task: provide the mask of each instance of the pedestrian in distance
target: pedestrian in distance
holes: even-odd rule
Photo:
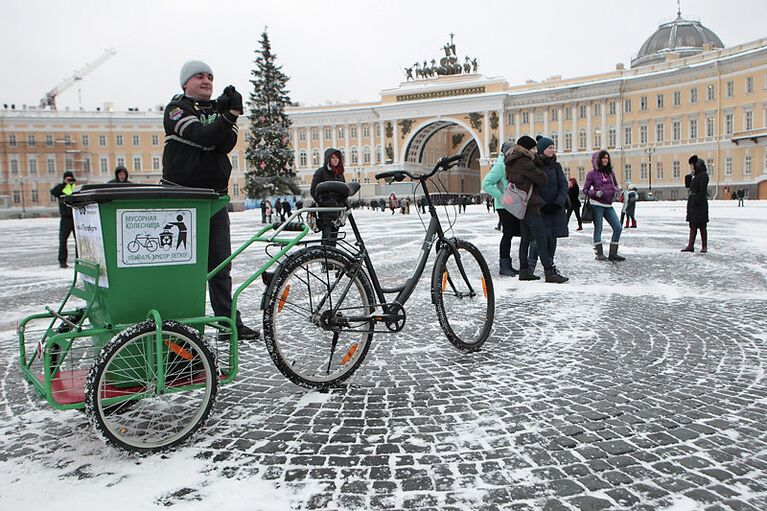
[[[590,200],[594,226],[593,239],[596,260],[625,261],[624,257],[618,255],[619,242],[622,230],[620,222],[612,205],[613,201],[622,194],[613,169],[610,154],[605,149],[592,153],[592,170],[587,174],[582,191]],[[608,257],[605,257],[601,239],[603,222],[606,219],[612,229],[612,234]]]
[[[262,217],[261,223],[264,224],[266,223],[266,202],[267,202],[265,198],[262,198],[261,203],[260,201],[261,219]]]
[[[304,203],[302,198],[299,195],[296,199],[295,205],[297,210],[299,211],[304,207]],[[297,217],[297,221],[302,222],[304,221],[303,214],[304,213],[298,213]]]
[[[338,206],[336,202],[337,198],[317,193],[316,188],[320,183],[328,181],[336,181],[345,182],[344,172],[343,157],[342,153],[337,149],[333,148],[329,148],[325,150],[323,166],[317,169],[314,174],[310,187],[310,193],[316,205],[321,207]],[[336,245],[339,228],[336,222],[339,216],[338,212],[319,212],[317,216],[317,227],[321,230],[322,236],[322,244],[331,247],[335,247]]]
[[[276,197],[274,201],[273,208],[275,217],[275,221],[282,221],[284,220],[284,216],[282,210],[282,202],[280,198]]]
[[[631,184],[624,190],[622,198],[623,205],[620,219],[620,223],[623,224],[624,216],[626,221],[625,228],[637,228],[637,223],[635,217],[636,204],[638,200],[638,193],[635,185]]]
[[[268,199],[264,199],[264,206],[266,222],[264,223],[272,223],[272,219],[273,211],[271,203]]]
[[[691,170],[690,174],[685,176],[685,185],[688,189],[688,194],[686,214],[686,220],[689,224],[689,237],[687,246],[680,251],[685,252],[694,252],[694,244],[696,239],[697,231],[700,231],[701,237],[701,253],[707,253],[707,224],[709,220],[708,207],[708,185],[709,179],[705,162],[696,155],[692,155],[688,161]]]
[[[557,246],[557,239],[569,236],[565,209],[568,196],[568,185],[566,177],[560,163],[556,160],[556,147],[552,139],[545,137],[541,137],[537,140],[535,165],[543,171],[547,178],[546,184],[538,187],[537,191],[543,202],[540,208],[540,215],[547,245],[547,251],[550,258],[554,263]],[[539,255],[538,242],[531,243],[528,256],[528,267],[534,272]]]
[[[578,225],[577,231],[583,230],[581,215],[580,214],[581,204],[579,196],[580,194],[580,190],[577,181],[574,177],[570,177],[568,181],[568,199],[569,199],[567,207],[567,221],[569,225],[571,215],[575,213],[576,218]]]
[[[59,231],[59,238],[58,261],[61,268],[68,268],[68,241],[70,234],[74,237],[75,233],[74,228],[73,209],[64,203],[61,199],[66,196],[70,195],[74,192],[76,184],[76,180],[72,171],[64,171],[62,182],[53,187],[50,191],[51,195],[58,200],[60,218]]]
[[[232,168],[228,153],[234,149],[238,139],[237,119],[244,112],[242,96],[232,85],[227,86],[216,100],[212,100],[214,75],[210,66],[200,60],[187,61],[182,67],[179,76],[182,93],[174,95],[164,110],[163,121],[166,138],[163,154],[163,183],[214,190],[221,196],[228,195],[228,186]],[[222,208],[210,218],[208,261],[208,271],[213,270],[231,255],[230,221],[227,208]],[[207,280],[211,305],[215,316],[232,317],[232,290],[231,263]],[[239,311],[235,311],[235,322],[239,339],[257,339],[259,332],[246,326],[243,322]]]
[[[284,198],[282,202],[282,221],[284,221],[289,217],[291,213],[291,208],[292,210],[290,203],[287,198]]]
[[[513,237],[521,235],[520,221],[505,209],[501,202],[502,195],[507,186],[506,169],[504,161],[506,153],[511,151],[515,145],[512,141],[507,141],[501,146],[501,151],[495,163],[483,179],[482,184],[482,190],[488,194],[488,202],[492,200],[502,228],[502,234],[499,245],[499,275],[515,277],[519,273],[517,269],[513,267],[511,255],[511,245]]]
[[[525,135],[519,138],[515,146],[505,158],[505,167],[507,181],[514,183],[516,187],[529,194],[525,215],[521,222],[521,240],[519,248],[519,257],[520,263],[519,280],[540,280],[528,266],[529,243],[534,240],[538,244],[539,256],[544,267],[546,283],[564,283],[569,279],[560,274],[555,266],[549,254],[540,212],[540,206],[544,204],[536,188],[546,185],[548,176],[535,164],[535,155],[536,141],[530,137]]]
[[[738,201],[738,207],[744,207],[745,190],[741,187],[737,190],[736,194]]]
[[[127,169],[123,165],[118,165],[115,169],[114,175],[115,175],[114,179],[108,181],[107,184],[124,183],[132,183],[129,180],[129,175]]]

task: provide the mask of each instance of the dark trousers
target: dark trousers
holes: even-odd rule
[[[572,213],[574,212],[576,216],[577,222],[579,227],[582,227],[582,223],[580,211],[580,204],[579,207],[569,208],[568,207],[567,214],[567,222],[569,223]]]
[[[525,217],[521,223],[522,231],[522,236],[519,248],[519,254],[520,268],[529,268],[529,264],[528,259],[530,242],[535,241],[538,248],[539,257],[545,269],[549,269],[553,266],[553,262],[549,253],[548,244],[546,237],[542,220],[540,214],[532,214],[528,210]]]
[[[511,251],[511,244],[516,223],[520,222],[505,209],[498,209],[497,212],[502,229],[502,236],[499,247],[499,259],[511,258],[510,249]]]
[[[63,216],[60,218],[59,237],[59,241],[58,262],[66,265],[68,257],[68,250],[67,245],[70,234],[74,235],[74,222],[72,216]]]
[[[211,217],[208,260],[208,272],[212,270],[231,255],[230,222],[227,210],[223,208]],[[232,293],[231,264],[228,264],[208,281],[208,287],[210,300],[213,311],[216,316],[231,317],[232,309]],[[236,320],[237,327],[243,324],[238,310]]]

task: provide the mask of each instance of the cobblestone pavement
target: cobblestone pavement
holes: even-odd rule
[[[749,218],[727,205],[713,205],[709,254],[679,254],[687,236],[682,203],[639,204],[639,228],[623,235],[624,264],[597,263],[591,254],[591,227],[559,243],[557,267],[572,280],[565,286],[496,278],[497,313],[493,335],[480,353],[463,354],[453,349],[440,330],[424,279],[407,306],[408,322],[401,334],[376,335],[365,363],[345,385],[328,393],[309,392],[286,381],[276,370],[261,343],[241,346],[241,372],[235,383],[222,387],[212,419],[190,444],[175,453],[131,460],[130,464],[159,471],[176,456],[191,456],[200,461],[202,478],[264,481],[286,492],[285,508],[316,509],[650,509],[767,510],[767,204],[756,205]],[[0,364],[0,462],[37,462],[61,483],[86,479],[92,488],[123,484],[121,457],[99,442],[82,412],[54,412],[21,380],[13,321],[61,298],[71,275],[55,267],[55,219],[0,222],[4,247],[0,254],[3,310]],[[380,273],[403,278],[413,265],[401,254],[415,253],[423,233],[417,217],[362,212],[357,216]],[[455,230],[480,246],[495,271],[498,236],[494,218],[477,205],[460,218]],[[205,489],[173,480],[163,492],[139,497],[160,507],[205,500]],[[260,283],[242,302],[247,323],[259,324]],[[256,223],[255,213],[233,214],[233,228],[240,240]],[[235,279],[240,281],[264,256],[259,252],[236,262]]]

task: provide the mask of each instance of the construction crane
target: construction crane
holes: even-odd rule
[[[40,103],[41,108],[49,107],[53,110],[56,110],[56,97],[75,83],[81,80],[89,73],[98,67],[114,55],[116,51],[113,47],[105,50],[102,55],[92,62],[87,64],[81,69],[75,71],[73,75],[64,80],[47,93]]]

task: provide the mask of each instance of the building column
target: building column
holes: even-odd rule
[[[619,99],[616,110],[616,149],[621,149],[623,145],[623,133],[622,118],[623,106],[622,102],[619,97]]]
[[[294,162],[294,170],[298,168],[300,163],[299,152],[299,148],[298,129],[294,127],[293,130],[293,140]]]
[[[337,130],[337,125],[333,124],[331,127],[332,132],[332,136],[331,143],[332,141],[332,146],[334,149],[338,149]]]
[[[324,162],[323,161],[325,149],[324,138],[324,125],[320,125],[319,128],[319,138],[320,144],[319,159],[319,163],[321,166]]]
[[[399,154],[399,132],[397,120],[392,120],[393,130],[393,152],[394,152],[392,160],[392,164],[396,164],[400,161],[398,160]]]
[[[563,147],[564,141],[564,109],[560,106],[558,109],[558,123],[557,121],[558,127],[558,145],[560,148]]]
[[[500,153],[500,148],[506,140],[505,127],[505,111],[501,110],[499,113],[499,143],[498,150]]]
[[[593,145],[592,122],[591,123],[593,112],[593,104],[588,104],[587,111],[587,115],[586,117],[587,121],[586,132],[587,130],[586,147],[587,151],[593,151]]]
[[[521,128],[521,111],[516,111],[515,114],[515,137],[516,139],[520,138]]]
[[[535,109],[531,107],[529,115],[530,116],[529,129],[529,135],[533,138],[535,138]]]
[[[571,114],[572,116],[572,151],[575,152],[578,150],[578,143],[579,143],[578,139],[577,118],[577,103],[572,106]]]
[[[602,129],[600,147],[606,149],[608,144],[607,143],[607,103],[604,99],[601,105],[601,131]]]
[[[385,147],[385,126],[383,121],[379,121],[379,124],[381,136],[380,152],[381,164],[385,164],[386,160]]]
[[[489,123],[489,111],[485,110],[483,116],[484,138],[483,144],[484,154],[489,158],[489,130],[490,132]]]
[[[349,141],[349,125],[345,123],[344,128],[344,134],[345,154],[347,159],[348,159],[350,154]]]

